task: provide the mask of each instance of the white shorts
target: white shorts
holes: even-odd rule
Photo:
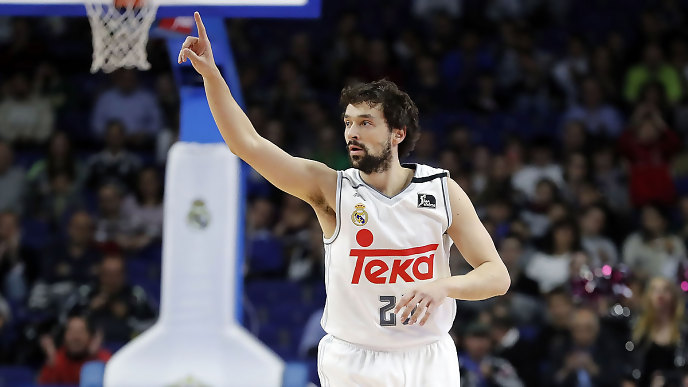
[[[358,386],[430,387],[437,386],[460,386],[460,378],[457,351],[453,341],[449,334],[444,338],[433,343],[403,351],[378,351],[365,348],[342,340],[328,334],[320,341],[318,351],[318,372],[322,387]]]

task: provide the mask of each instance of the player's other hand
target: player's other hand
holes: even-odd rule
[[[419,321],[421,326],[425,324],[428,319],[440,304],[446,299],[448,295],[445,289],[438,283],[433,281],[421,283],[412,288],[404,294],[395,307],[394,311],[397,315],[403,308],[403,313],[401,314],[400,321],[403,322],[409,318],[408,325],[412,325]]]
[[[212,74],[217,68],[213,56],[210,43],[206,31],[199,13],[195,11],[194,17],[198,31],[198,37],[188,36],[184,42],[179,53],[178,59],[178,63],[182,63],[189,59],[195,69],[200,75],[205,76]]]

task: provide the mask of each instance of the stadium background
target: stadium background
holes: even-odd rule
[[[348,166],[341,129],[338,93],[348,83],[386,78],[397,82],[418,103],[424,133],[409,160],[446,168],[469,194],[513,276],[509,295],[484,302],[461,303],[453,333],[462,363],[462,386],[507,385],[680,385],[688,380],[684,310],[688,288],[688,154],[685,147],[688,124],[688,34],[686,1],[403,0],[323,1],[323,17],[317,20],[227,20],[248,114],[258,132],[292,154],[319,160],[339,170]],[[107,351],[114,352],[155,320],[159,298],[163,182],[166,152],[178,134],[179,101],[163,40],[149,41],[150,71],[92,75],[90,31],[86,18],[39,17],[33,18],[0,17],[0,84],[3,90],[0,111],[0,378],[6,382],[35,379],[53,349],[60,348],[69,315],[87,315]],[[285,359],[308,361],[314,383],[319,311],[324,303],[321,231],[309,206],[274,189],[251,170],[247,179],[244,325]],[[454,273],[469,270],[457,254]]]

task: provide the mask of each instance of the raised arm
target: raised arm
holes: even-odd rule
[[[214,60],[209,39],[199,13],[195,12],[194,16],[198,30],[199,37],[187,37],[181,48],[178,59],[179,63],[190,60],[194,68],[203,78],[207,98],[212,114],[224,140],[232,152],[250,165],[276,187],[313,205],[324,203],[333,204],[336,186],[336,171],[319,162],[291,156],[269,141],[259,135],[245,114],[234,99]]]

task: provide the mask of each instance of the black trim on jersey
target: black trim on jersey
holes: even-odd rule
[[[447,223],[447,228],[444,233],[445,235],[447,232],[449,227],[451,226],[450,207],[449,197],[448,196],[446,191],[445,193],[445,180],[442,180],[440,185],[442,189],[444,202],[445,202],[445,208],[447,217],[448,225]],[[447,177],[447,179],[448,180],[448,173],[444,171],[444,177]],[[447,191],[448,189],[448,181],[447,181],[446,182],[447,186]]]
[[[337,187],[336,196],[336,208],[334,209],[336,213],[336,227],[334,232],[331,237],[326,239],[323,236],[323,244],[330,244],[334,242],[338,236],[340,231],[341,225],[340,206],[341,208],[341,199],[342,181],[345,177],[343,172],[338,171]]]
[[[433,175],[422,177],[416,177],[412,178],[412,182],[415,183],[422,183],[430,181],[435,179],[438,178],[446,177],[448,173],[444,172],[441,172],[443,173],[438,173]]]

